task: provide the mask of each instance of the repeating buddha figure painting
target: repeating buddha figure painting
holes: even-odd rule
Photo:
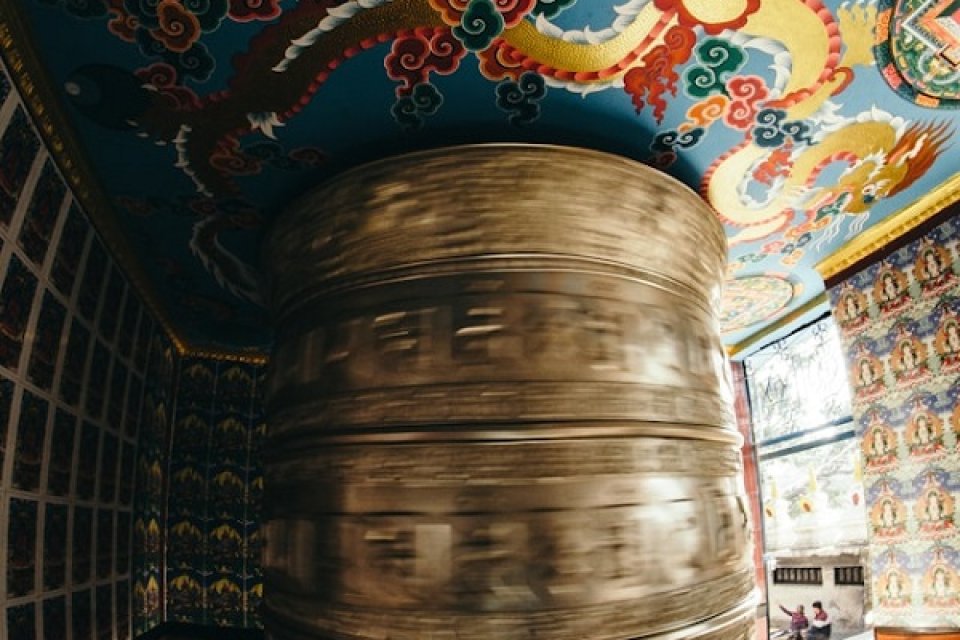
[[[919,409],[909,417],[906,432],[906,438],[909,454],[913,459],[922,460],[940,457],[945,453],[945,447],[943,441],[943,421],[934,413],[923,409]]]
[[[133,596],[134,600],[134,607],[140,611],[152,611],[157,610],[160,606],[160,593],[159,584],[154,576],[150,576],[145,583],[139,582],[135,583]]]
[[[927,570],[924,574],[922,582],[923,603],[926,608],[951,612],[955,611],[960,605],[960,577],[950,563],[950,555],[955,563],[957,552],[947,547],[939,546],[929,553],[931,557]]]
[[[886,543],[892,543],[905,539],[907,534],[907,509],[905,505],[887,482],[882,482],[879,494],[870,511],[870,518],[874,539]]]
[[[921,490],[914,506],[914,514],[918,523],[920,538],[935,539],[953,536],[955,532],[954,513],[954,499],[941,483],[938,475],[946,476],[946,472],[937,472],[931,471],[922,478],[918,479],[917,483],[922,482]]]
[[[868,401],[881,397],[885,390],[883,361],[872,352],[865,341],[861,341],[856,348],[854,360],[854,390],[857,401]]]
[[[838,298],[839,302],[835,312],[838,323],[843,331],[853,333],[863,328],[867,323],[869,319],[868,309],[869,301],[866,295],[848,283],[844,283],[840,294]]]
[[[940,374],[953,374],[960,371],[960,317],[953,308],[946,307],[941,314],[933,344],[934,349],[940,359]]]
[[[910,387],[930,377],[930,370],[926,360],[927,348],[909,325],[899,325],[895,331],[893,340],[894,346],[890,354],[891,368],[898,387]]]
[[[928,297],[939,296],[957,283],[957,278],[952,269],[952,256],[946,248],[936,245],[930,238],[925,238],[920,246],[913,268],[914,277],[920,285],[923,296]]]
[[[885,554],[886,558],[885,565],[879,573],[876,597],[882,607],[895,609],[910,606],[912,586],[910,577],[904,569],[897,555],[906,557],[901,553],[891,551]]]
[[[909,295],[907,276],[889,264],[884,263],[878,271],[873,287],[873,295],[882,316],[889,316],[899,312],[909,305],[911,299]]]
[[[834,312],[845,346],[855,400],[853,406],[863,459],[865,493],[869,519],[869,551],[871,558],[874,623],[879,626],[957,626],[960,622],[960,555],[956,522],[960,480],[956,470],[960,444],[960,272],[957,268],[957,243],[960,238],[960,219],[955,217],[891,253],[887,258],[846,279],[831,291]],[[867,320],[859,325],[859,295],[869,300]]]
[[[896,432],[887,424],[883,422],[878,411],[874,411],[871,415],[870,421],[864,433],[861,445],[864,457],[865,469],[868,473],[873,472],[880,472],[894,467],[897,463],[897,448],[898,438]]]

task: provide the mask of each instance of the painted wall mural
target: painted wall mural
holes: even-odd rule
[[[263,593],[260,566],[260,514],[263,477],[260,452],[266,429],[260,393],[264,370],[263,366],[190,358],[181,363],[173,437],[168,465],[169,489],[166,530],[168,548],[166,573],[167,615],[173,621],[232,627],[261,627],[258,608]]]
[[[0,637],[16,640],[65,639],[70,627],[74,640],[101,638],[124,640],[132,637],[131,587],[137,573],[131,569],[135,462],[147,349],[155,329],[142,303],[105,255],[102,265],[118,275],[105,282],[99,260],[98,239],[26,115],[21,98],[0,65],[0,499],[0,515],[6,542],[0,586]]]
[[[960,324],[960,220],[953,219],[830,290],[830,298],[843,336],[854,394],[854,410],[862,455],[869,530],[873,602],[877,625],[960,626],[960,533],[957,528],[957,503],[960,498]]]
[[[132,600],[135,634],[143,633],[166,621],[164,606],[164,560],[166,540],[163,527],[168,478],[165,466],[169,444],[178,359],[172,346],[162,333],[154,333],[146,344],[141,343],[142,353],[139,349],[135,358],[147,364],[144,381],[139,443],[136,467],[136,491],[133,516],[134,572],[132,587]]]
[[[150,630],[169,619],[227,626],[259,626],[256,610],[261,596],[259,565],[260,445],[265,429],[258,391],[263,367],[181,358],[123,276],[57,172],[0,65],[0,139],[29,141],[13,149],[0,143],[0,168],[14,160],[28,167],[17,188],[4,193],[16,195],[0,225],[0,516],[6,530],[6,567],[0,581],[0,637],[16,640],[63,640],[70,630],[75,640],[102,638],[125,640]],[[196,576],[201,589],[193,617],[179,588],[186,576]],[[196,549],[178,536],[185,521],[196,522],[200,535]],[[196,473],[199,468],[199,486],[183,481]]]
[[[440,144],[500,140],[569,143],[621,153],[658,166],[701,192],[725,223],[731,242],[731,303],[726,313],[727,342],[737,342],[823,291],[814,265],[848,240],[948,180],[955,167],[943,154],[960,121],[958,111],[930,109],[931,100],[897,99],[889,83],[893,68],[948,107],[956,63],[948,52],[931,57],[929,46],[952,43],[959,14],[949,1],[913,0],[892,6],[890,0],[736,0],[638,0],[578,2],[574,0],[398,0],[185,2],[29,0],[23,4],[33,46],[65,102],[71,123],[136,253],[187,340],[202,344],[257,347],[269,343],[256,252],[262,230],[290,199],[328,175],[364,160]],[[791,293],[761,315],[742,302],[760,282],[785,281]],[[14,163],[8,172],[12,193],[20,175]],[[73,33],[69,48],[60,34]]]
[[[884,77],[898,94],[923,106],[953,108],[960,108],[960,3],[955,0],[880,0],[875,52]]]

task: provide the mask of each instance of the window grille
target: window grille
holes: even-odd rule
[[[778,568],[773,571],[773,580],[774,584],[815,585],[822,585],[822,569],[810,567],[790,567],[788,568]]]
[[[837,585],[864,585],[864,572],[862,566],[851,566],[847,567],[834,567],[834,583]]]

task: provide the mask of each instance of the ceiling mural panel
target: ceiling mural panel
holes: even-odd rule
[[[671,173],[702,194],[725,224],[730,242],[730,302],[723,315],[728,345],[740,342],[824,292],[815,266],[858,235],[945,183],[956,171],[957,152],[949,143],[960,124],[956,103],[960,81],[960,2],[948,0],[726,0],[345,0],[24,0],[18,4],[29,28],[21,47],[31,47],[63,101],[63,109],[123,229],[178,331],[188,343],[210,348],[258,347],[270,343],[258,270],[259,242],[268,223],[293,197],[340,170],[377,157],[445,144],[497,141],[528,141],[578,145],[627,155]],[[504,184],[504,204],[508,207],[512,185]]]
[[[802,293],[802,285],[794,285],[788,278],[775,275],[758,275],[728,279],[725,285],[723,304],[720,320],[722,333],[730,333],[743,328],[759,324],[772,318],[787,308],[794,296]]]
[[[890,85],[897,93],[924,106],[948,108],[957,108],[960,104],[960,0],[902,0],[896,3],[892,0],[881,0],[876,33],[876,52],[878,65]]]

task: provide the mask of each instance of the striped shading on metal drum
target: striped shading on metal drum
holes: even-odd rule
[[[716,311],[726,249],[722,227],[702,200],[675,180],[630,160],[585,150],[533,145],[482,145],[444,149],[387,159],[349,171],[306,195],[281,216],[265,248],[278,334],[269,380],[264,619],[269,636],[278,640],[378,638],[523,639],[740,638],[751,635],[754,615],[739,453]]]

